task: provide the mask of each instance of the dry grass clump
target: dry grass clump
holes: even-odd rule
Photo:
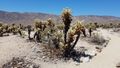
[[[104,36],[101,32],[97,31],[94,31],[92,37],[91,38],[91,42],[97,44],[98,45],[102,45],[106,43],[108,43],[108,42],[110,39],[106,36]]]

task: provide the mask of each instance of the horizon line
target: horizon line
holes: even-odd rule
[[[19,11],[12,11],[4,10],[0,10],[0,11],[4,12],[15,13],[41,13],[51,15],[55,15],[60,16],[60,14],[57,14],[44,12],[36,11],[38,12],[34,11],[23,11],[25,12]],[[88,14],[78,15],[74,15],[73,13],[73,16],[107,16],[116,17],[120,17],[120,16],[108,15],[97,15],[93,14],[87,15]]]

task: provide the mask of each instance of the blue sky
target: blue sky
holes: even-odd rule
[[[8,11],[13,12],[37,12],[48,13],[60,15],[62,10],[64,9],[62,8],[68,7],[72,9],[72,14],[76,16],[77,15],[104,15],[115,16],[119,16],[120,18],[120,0],[0,0],[0,10]]]

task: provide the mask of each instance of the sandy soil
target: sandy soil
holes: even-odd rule
[[[14,57],[27,57],[25,58],[37,64],[40,64],[41,68],[115,68],[116,64],[120,61],[120,38],[119,34],[113,33],[111,33],[107,30],[102,30],[102,31],[105,35],[110,37],[111,39],[107,46],[107,47],[104,48],[101,53],[98,53],[97,56],[94,57],[90,62],[84,63],[79,63],[75,62],[72,60],[70,60],[66,62],[62,60],[58,61],[59,60],[55,60],[58,62],[54,63],[52,61],[48,62],[44,62],[41,58],[42,57],[38,57],[40,56],[37,52],[41,50],[40,46],[38,45],[34,42],[30,42],[25,39],[27,38],[22,38],[16,35],[13,36],[13,35],[8,36],[4,37],[0,37],[0,67],[5,63],[12,59]],[[79,40],[79,42],[77,44],[76,48],[80,46],[84,46],[89,48],[90,51],[94,50],[94,48],[93,44],[88,44],[90,43],[83,41],[85,40]]]

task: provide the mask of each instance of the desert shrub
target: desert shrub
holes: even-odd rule
[[[106,35],[103,35],[103,33],[99,31],[94,31],[92,37],[91,38],[91,42],[92,42],[98,45],[102,45],[108,41],[109,39],[110,38]]]
[[[94,32],[92,38],[92,42],[94,42],[98,44],[103,44],[105,41],[106,40],[102,37],[104,36],[101,36],[99,32]]]

